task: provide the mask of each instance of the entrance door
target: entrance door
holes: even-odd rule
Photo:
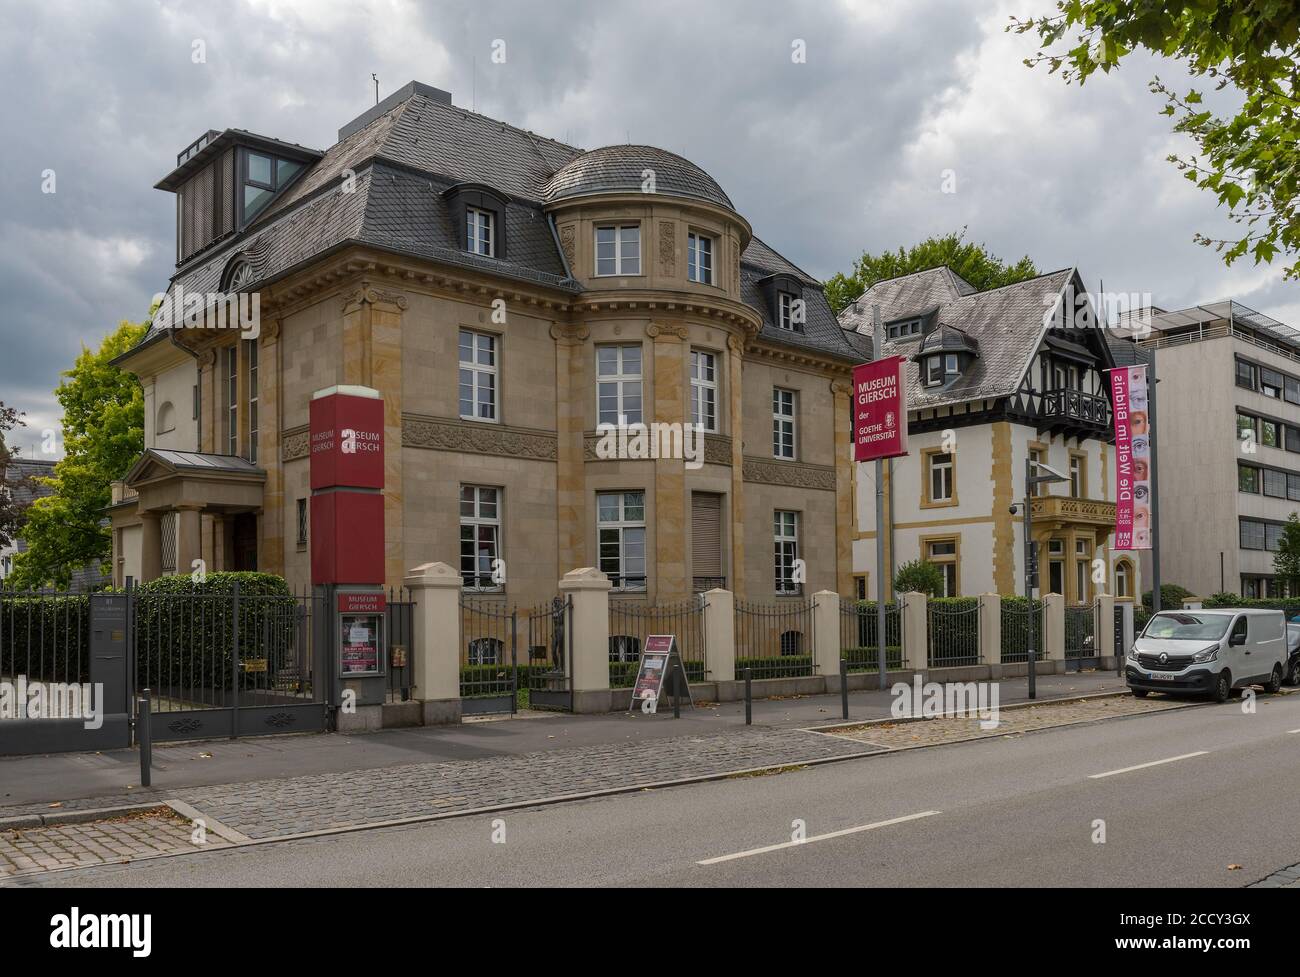
[[[241,513],[234,516],[233,531],[233,545],[234,571],[257,571],[257,518],[255,513]]]

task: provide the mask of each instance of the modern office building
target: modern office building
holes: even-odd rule
[[[650,146],[618,145],[584,151],[463,109],[444,91],[413,82],[340,129],[337,143],[323,152],[237,129],[211,130],[183,150],[157,187],[175,194],[177,266],[167,294],[197,296],[203,310],[231,294],[260,295],[260,332],[250,339],[231,329],[191,328],[163,309],[143,341],[118,361],[145,384],[145,453],[114,493],[115,580],[188,572],[197,558],[213,569],[258,569],[283,574],[297,587],[310,581],[309,403],[314,392],[340,384],[375,388],[385,402],[385,582],[397,585],[411,567],[434,560],[461,567],[465,588],[522,604],[551,598],[558,578],[575,567],[598,566],[623,594],[670,601],[719,585],[755,599],[792,598],[824,588],[850,590],[851,496],[849,379],[863,348],[839,327],[818,282],[757,237],[717,181],[690,160]],[[694,455],[603,451],[602,425],[695,427],[703,437]]]
[[[1159,483],[1162,582],[1182,585],[1201,596],[1224,591],[1251,597],[1286,596],[1286,583],[1277,579],[1272,562],[1287,518],[1300,508],[1300,332],[1234,301],[1220,301],[1177,311],[1151,310],[1151,333],[1139,343],[1154,354],[1158,375],[1158,429],[1155,440]]]
[[[1107,370],[1115,365],[1105,329],[1100,326],[1078,272],[1067,268],[1002,288],[979,291],[945,266],[877,283],[839,315],[843,327],[870,338],[877,309],[886,354],[907,358],[909,454],[887,464],[885,486],[885,560],[888,592],[897,567],[921,558],[942,568],[945,596],[1023,593],[1024,553],[1023,510],[1010,511],[1024,496],[1026,459],[1044,463],[1065,477],[1061,483],[1040,486],[1032,502],[1033,534],[1040,570],[1039,593],[1061,593],[1070,604],[1087,604],[1102,592],[1129,599],[1142,591],[1136,553],[1113,550],[1115,519],[1112,413]],[[860,594],[875,596],[876,542],[874,464],[857,464],[853,566]]]

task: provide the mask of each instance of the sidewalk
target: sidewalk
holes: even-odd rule
[[[667,739],[727,736],[746,732],[743,701],[683,709],[681,720],[673,720],[670,709],[653,716],[631,713],[578,716],[554,713],[530,713],[515,719],[469,722],[459,726],[410,728],[363,734],[298,735],[190,742],[154,747],[153,788],[139,787],[139,759],[136,750],[0,758],[0,818],[47,811],[52,803],[70,809],[114,806],[176,796],[182,788],[210,787],[305,776],[380,770],[412,765],[531,756],[559,750],[625,748]],[[785,740],[797,744],[816,737],[789,735],[798,728],[842,722],[838,694],[754,701],[751,730],[786,731]],[[1123,683],[1112,672],[1045,676],[1038,680],[1038,699],[1123,690]],[[850,720],[887,719],[892,698],[888,691],[850,692]],[[1001,705],[1028,700],[1024,678],[1001,682]],[[737,769],[758,765],[744,762]]]

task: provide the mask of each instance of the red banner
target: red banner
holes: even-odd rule
[[[893,356],[856,366],[853,371],[853,426],[854,460],[859,462],[907,455],[907,405],[904,356]]]
[[[1111,370],[1111,388],[1114,413],[1116,488],[1116,533],[1115,550],[1151,550],[1151,531],[1150,434],[1148,414],[1148,386],[1145,365]]]

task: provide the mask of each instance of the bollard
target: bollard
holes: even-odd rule
[[[841,657],[840,662],[840,675],[842,710],[842,716],[844,720],[849,720],[849,706],[847,682],[847,660]]]
[[[745,692],[745,721],[746,725],[752,725],[752,690],[751,686],[752,674],[752,668],[746,667],[744,670]]]
[[[151,692],[147,687],[143,692],[143,696],[139,701],[138,721],[139,725],[139,742],[141,773],[141,785],[145,787],[151,787],[151,767],[152,763],[151,750]]]

